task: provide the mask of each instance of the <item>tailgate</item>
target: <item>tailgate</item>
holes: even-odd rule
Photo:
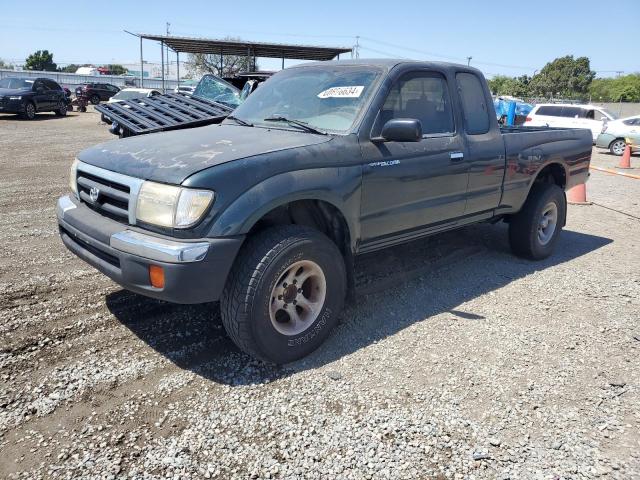
[[[232,108],[202,97],[191,96],[180,93],[169,93],[150,97],[144,97],[118,102],[108,103],[97,105],[95,109],[120,126],[128,131],[129,135],[136,135],[181,128],[190,128],[220,122],[231,113]]]

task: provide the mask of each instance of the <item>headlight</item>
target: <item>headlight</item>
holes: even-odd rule
[[[9,96],[9,100],[20,100],[23,98],[20,96]]]
[[[78,192],[77,191],[77,171],[78,163],[79,163],[78,159],[74,159],[74,160],[71,165],[70,170],[69,186],[72,192],[77,196]]]
[[[143,222],[170,228],[187,228],[193,226],[200,220],[211,204],[215,196],[214,191],[191,189],[146,181],[142,185],[138,194],[136,210],[136,218]]]

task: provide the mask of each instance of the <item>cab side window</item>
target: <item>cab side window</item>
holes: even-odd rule
[[[378,136],[386,122],[392,119],[403,118],[418,119],[422,125],[423,135],[445,134],[455,132],[450,96],[445,78],[434,72],[412,72],[402,76],[392,87],[382,108],[379,113],[376,124],[373,130],[374,136]]]
[[[51,80],[44,80],[44,82],[48,90],[57,91],[61,90],[61,87],[55,82]]]
[[[465,129],[467,134],[474,135],[488,133],[490,126],[489,110],[487,103],[484,89],[480,80],[477,76],[471,73],[456,73],[456,78],[460,95],[465,122]]]

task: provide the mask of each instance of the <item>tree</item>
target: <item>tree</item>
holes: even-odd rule
[[[590,69],[590,60],[586,57],[579,57],[574,59],[573,55],[568,55],[556,59],[546,64],[539,73],[532,78],[529,85],[532,93],[546,96],[559,94],[564,97],[568,98],[586,96],[590,86],[595,76],[595,72]]]
[[[531,78],[526,75],[516,78],[502,75],[498,75],[488,81],[491,92],[496,95],[508,95],[521,98],[529,96],[529,85]]]
[[[107,66],[108,70],[110,71],[112,75],[123,75],[127,73],[128,71],[126,68],[121,65],[117,64],[110,64],[108,65]]]
[[[188,68],[198,74],[212,73],[221,77],[232,76],[238,73],[253,70],[253,58],[242,55],[224,55],[222,61],[222,70],[220,70],[220,64],[221,54],[205,54],[197,53],[195,54],[190,54],[187,62]],[[241,39],[228,37],[223,40],[238,41]],[[254,70],[258,70],[257,62]]]
[[[39,50],[34,53],[28,56],[25,62],[25,68],[28,70],[51,71],[56,71],[57,66],[53,61],[53,54],[46,50]]]
[[[10,64],[5,62],[4,60],[0,58],[0,69],[12,69],[13,67],[14,66]]]
[[[75,73],[80,66],[81,65],[75,64],[70,64],[63,67],[60,67],[59,66],[58,71],[68,73]]]
[[[593,100],[598,101],[613,101],[640,102],[640,74],[636,73],[614,78],[602,78],[594,79],[590,87],[589,92]]]

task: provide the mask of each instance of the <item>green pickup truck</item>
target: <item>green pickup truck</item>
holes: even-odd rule
[[[239,348],[262,360],[283,364],[300,358],[317,348],[328,337],[353,286],[354,256],[478,222],[509,222],[509,237],[514,253],[534,260],[551,255],[566,218],[565,190],[587,180],[592,146],[591,131],[581,129],[499,128],[486,82],[479,70],[455,64],[390,60],[361,60],[312,63],[287,69],[275,74],[220,124],[114,140],[80,152],[71,169],[70,194],[58,199],[57,212],[61,239],[71,251],[128,290],[176,303],[220,302],[223,324]]]

